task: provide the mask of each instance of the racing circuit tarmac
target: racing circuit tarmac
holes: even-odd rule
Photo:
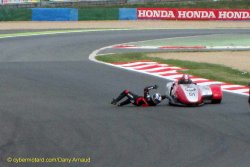
[[[162,38],[223,33],[250,33],[250,29],[236,30],[163,30],[121,31],[90,32],[84,33],[61,34],[50,36],[40,36],[0,39],[0,135],[0,167],[15,166],[82,166],[107,167],[248,167],[250,163],[250,109],[247,101],[247,97],[228,93],[224,93],[223,103],[219,105],[207,105],[195,108],[171,107],[164,101],[160,106],[144,108],[129,106],[119,108],[110,104],[111,99],[116,96],[125,88],[142,95],[144,86],[156,84],[160,86],[159,91],[164,92],[166,80],[138,73],[128,71],[89,61],[88,56],[95,50],[107,46],[121,43]],[[87,164],[77,163],[9,163],[5,160],[9,157],[14,158],[24,157],[54,158],[58,157],[71,158],[90,157],[92,162]]]

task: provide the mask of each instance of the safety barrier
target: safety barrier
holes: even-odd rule
[[[77,21],[78,19],[78,11],[77,9],[69,8],[33,8],[32,11],[32,21]]]
[[[237,10],[217,9],[187,9],[167,8],[137,8],[137,17],[140,21],[141,19],[158,20],[250,20],[250,10]]]
[[[119,20],[137,20],[137,12],[136,8],[120,8],[119,11]]]
[[[119,18],[119,9],[117,8],[83,8],[78,10],[78,16],[79,14],[78,20],[118,20]]]
[[[13,21],[22,20],[26,21],[30,20],[37,21],[66,21],[89,20],[231,20],[250,21],[250,10],[239,10],[217,9],[190,9],[186,8],[182,9],[172,8],[84,8],[80,9],[70,8],[40,8],[24,9],[20,9],[0,8],[0,21]]]
[[[16,9],[6,8],[0,8],[0,21],[31,21],[32,13],[31,9],[26,9],[20,8]]]

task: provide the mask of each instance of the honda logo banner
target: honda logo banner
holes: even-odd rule
[[[250,20],[250,10],[239,10],[209,9],[187,9],[167,8],[137,8],[137,18],[140,20],[144,19],[153,20]]]

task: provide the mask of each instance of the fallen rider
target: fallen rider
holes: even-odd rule
[[[117,98],[112,100],[111,104],[115,105],[124,98],[126,97],[128,98],[117,105],[119,106],[123,106],[128,104],[132,104],[136,106],[141,106],[146,107],[151,106],[155,106],[160,103],[162,103],[160,102],[166,98],[165,94],[164,96],[163,94],[162,97],[160,93],[155,93],[152,97],[149,93],[149,91],[153,89],[157,89],[159,87],[156,85],[152,86],[149,86],[144,88],[144,96],[139,96],[133,93],[128,90],[124,90]]]

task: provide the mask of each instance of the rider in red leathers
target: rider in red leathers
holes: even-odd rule
[[[192,84],[192,80],[191,80],[189,75],[187,74],[183,74],[181,78],[178,80],[178,84]]]
[[[174,84],[171,86],[170,94],[172,95],[173,94],[174,86],[176,86],[178,84],[192,84],[193,83],[189,75],[187,74],[183,74],[182,77],[177,81],[172,83]]]
[[[159,93],[155,93],[152,97],[149,93],[149,91],[153,89],[157,89],[159,87],[156,85],[152,86],[149,86],[144,88],[144,96],[139,96],[127,90],[124,90],[117,98],[112,100],[111,104],[115,105],[121,100],[125,97],[127,97],[127,99],[117,105],[120,106],[126,105],[132,103],[133,105],[146,107],[151,106],[155,106],[161,102],[162,100],[166,98],[166,96],[165,95],[161,96]]]

